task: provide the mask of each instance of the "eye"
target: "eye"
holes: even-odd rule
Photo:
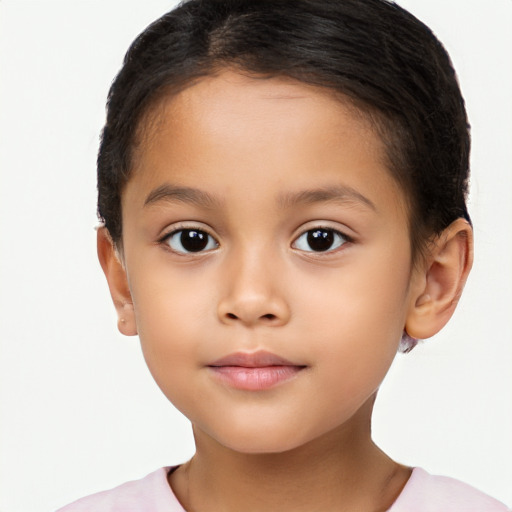
[[[333,229],[325,228],[315,228],[307,231],[297,238],[292,245],[293,248],[309,252],[324,252],[331,251],[338,248],[347,242],[348,238],[341,233]]]
[[[195,253],[202,252],[214,249],[218,247],[217,241],[210,235],[204,231],[196,229],[179,229],[181,230],[174,231],[163,240],[173,251],[180,253]]]

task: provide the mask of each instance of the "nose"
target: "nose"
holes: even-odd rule
[[[283,277],[279,278],[276,266],[272,266],[272,262],[267,259],[260,258],[253,256],[227,264],[224,281],[223,294],[218,304],[218,317],[221,322],[227,324],[240,324],[250,327],[258,325],[275,326],[285,325],[290,319],[290,308],[285,296]]]

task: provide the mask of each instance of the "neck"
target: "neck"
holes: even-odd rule
[[[192,459],[170,475],[170,484],[179,500],[188,512],[229,512],[233,511],[260,512],[264,510],[274,510],[298,512],[316,510],[341,512],[362,510],[375,512],[387,510],[399,494],[410,475],[410,470],[397,464],[387,457],[371,440],[370,421],[373,399],[346,424],[304,445],[282,453],[258,454],[245,454],[234,451],[221,445],[202,431],[194,429],[197,451]]]

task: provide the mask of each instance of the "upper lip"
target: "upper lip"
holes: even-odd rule
[[[233,366],[237,366],[251,368],[274,366],[305,366],[293,363],[286,359],[264,350],[262,350],[255,352],[239,352],[233,353],[219,359],[208,365],[212,367]]]

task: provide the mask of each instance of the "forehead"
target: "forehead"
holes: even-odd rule
[[[274,188],[291,189],[295,184],[300,188],[301,180],[321,180],[335,174],[342,175],[346,167],[350,167],[352,177],[360,171],[360,182],[366,181],[364,188],[382,189],[384,182],[401,199],[401,194],[386,167],[387,160],[383,143],[372,127],[369,120],[346,99],[326,89],[302,83],[286,77],[268,78],[226,70],[218,74],[202,78],[177,94],[168,96],[152,109],[146,120],[135,159],[134,178],[139,187],[167,179],[188,186],[200,183],[221,193],[233,188],[234,178],[243,175],[246,191],[250,190],[258,176],[272,170]],[[304,187],[311,187],[311,183],[303,183]]]
[[[346,96],[326,88],[306,84],[285,76],[281,77],[267,77],[225,69],[219,73],[199,79],[176,94],[163,95],[146,114],[140,124],[139,145],[139,154],[151,148],[151,143],[161,134],[162,130],[173,130],[175,134],[186,133],[190,130],[211,130],[220,136],[220,129],[226,130],[229,126],[231,135],[239,134],[242,138],[246,133],[244,129],[249,118],[255,130],[263,124],[267,130],[270,120],[275,131],[281,127],[289,136],[311,126],[311,134],[319,122],[331,124],[331,128],[337,127],[336,132],[324,132],[323,137],[327,140],[344,130],[346,122],[338,123],[340,112],[350,117],[350,131],[367,132],[372,130],[369,118],[356,108]],[[381,143],[378,136],[368,147]]]

